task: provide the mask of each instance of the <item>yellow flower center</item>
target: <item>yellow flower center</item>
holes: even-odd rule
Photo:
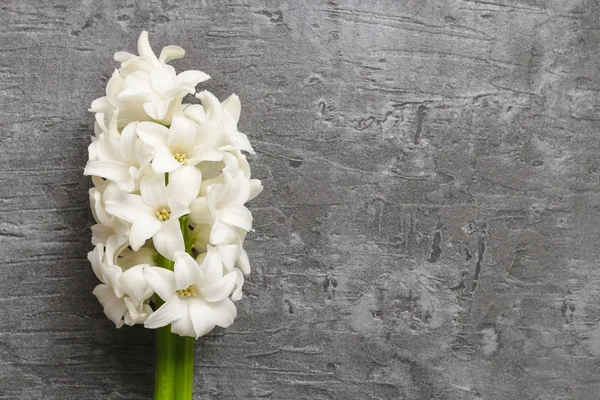
[[[185,153],[175,153],[174,157],[176,160],[177,161],[181,163],[185,162],[187,160],[186,155]]]
[[[169,211],[164,208],[163,207],[160,211],[156,211],[156,214],[157,218],[163,222],[167,221],[170,217],[171,214],[170,211]]]
[[[192,287],[191,285],[185,289],[177,290],[176,293],[181,297],[189,297],[196,296],[196,292]]]

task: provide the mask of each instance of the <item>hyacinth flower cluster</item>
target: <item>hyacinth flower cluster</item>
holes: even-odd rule
[[[254,153],[246,135],[238,131],[237,125],[240,115],[240,100],[235,94],[221,102],[207,90],[196,93],[196,86],[210,78],[204,72],[193,70],[177,73],[168,62],[183,57],[186,51],[177,46],[167,46],[156,56],[149,44],[148,33],[143,31],[138,40],[138,55],[118,51],[113,58],[120,64],[107,83],[106,95],[92,102],[90,111],[95,113],[95,134],[88,149],[90,155],[83,174],[92,176],[93,186],[89,191],[91,207],[96,223],[92,228],[92,244],[96,247],[87,256],[100,283],[93,292],[103,306],[105,314],[116,326],[141,324],[150,329],[163,329],[163,335],[175,334],[186,337],[197,338],[211,331],[215,326],[229,327],[237,316],[234,301],[241,299],[244,276],[250,272],[248,257],[243,247],[245,237],[252,227],[252,214],[244,204],[262,192],[260,180],[252,179],[245,153]],[[200,101],[193,104],[183,103],[186,95],[193,95]],[[161,344],[157,335],[157,347]]]

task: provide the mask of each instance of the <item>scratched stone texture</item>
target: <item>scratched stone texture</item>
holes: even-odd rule
[[[188,50],[187,58],[173,62],[177,69],[199,68],[214,77],[204,86],[222,98],[235,91],[244,104],[240,128],[249,135],[258,153],[250,159],[254,175],[263,181],[266,191],[252,203],[256,231],[249,235],[247,246],[253,267],[235,325],[226,330],[219,329],[197,342],[195,399],[597,400],[600,396],[600,157],[600,5],[597,0],[214,1],[2,0],[0,12],[0,399],[150,399],[153,379],[153,332],[138,327],[115,330],[91,292],[97,282],[87,262],[92,218],[86,201],[90,180],[82,175],[94,122],[87,106],[100,95],[115,65],[111,55],[118,50],[133,50],[140,31],[148,28],[154,48],[177,43]]]

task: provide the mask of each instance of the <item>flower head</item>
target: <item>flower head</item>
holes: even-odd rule
[[[242,152],[254,153],[247,136],[238,130],[241,106],[238,96],[232,95],[221,103],[211,92],[204,91],[196,94],[199,104],[181,104],[185,95],[194,93],[196,85],[210,77],[197,69],[179,73],[167,62],[184,56],[185,50],[176,46],[166,46],[157,57],[149,45],[147,32],[142,32],[138,41],[138,55],[118,51],[113,58],[121,64],[107,83],[106,95],[92,102],[91,111],[96,112],[93,138],[88,148],[89,159],[83,173],[90,176],[95,186],[89,191],[90,205],[96,223],[92,228],[92,242],[96,248],[87,255],[100,284],[93,290],[107,316],[116,326],[140,324],[152,329],[171,324],[171,330],[179,335],[200,337],[217,326],[228,327],[237,316],[233,301],[241,300],[244,275],[250,272],[248,256],[243,247],[246,235],[252,226],[252,214],[245,204],[263,190],[259,180],[250,178],[250,168]]]

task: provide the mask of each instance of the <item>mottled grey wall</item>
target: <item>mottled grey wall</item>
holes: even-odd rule
[[[255,173],[267,190],[252,204],[257,229],[246,242],[253,266],[235,325],[197,341],[195,399],[274,399],[543,400],[600,399],[600,158],[600,5],[598,0],[214,1],[2,0],[0,12],[0,399],[150,399],[153,379],[153,333],[140,328],[115,330],[90,292],[97,282],[86,260],[92,219],[86,202],[89,179],[81,176],[94,117],[86,110],[91,101],[103,94],[115,50],[133,50],[140,30],[149,29],[154,47],[177,43],[188,50],[188,57],[173,63],[179,69],[198,67],[214,77],[205,87],[222,98],[235,91],[244,102],[240,128],[249,134],[258,154],[250,159]]]

